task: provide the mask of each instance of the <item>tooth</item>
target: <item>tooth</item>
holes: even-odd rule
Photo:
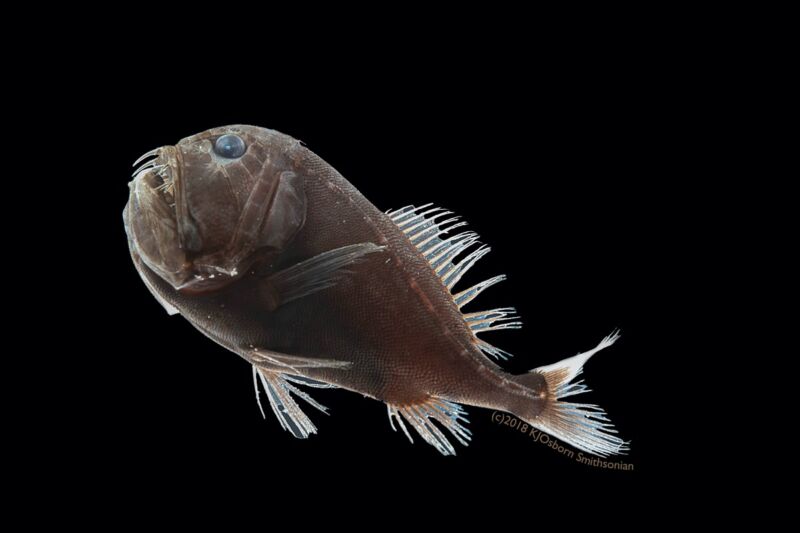
[[[143,171],[150,168],[155,167],[155,159],[144,164],[135,170],[132,175],[134,176]]]
[[[148,157],[156,155],[158,155],[161,149],[160,147],[149,151],[138,158],[132,165],[134,167],[139,163]]]
[[[135,171],[133,175],[133,179],[138,179],[139,177],[148,173],[152,173],[157,175],[163,178],[163,176],[157,172],[153,172],[159,168],[152,166],[142,166]]]

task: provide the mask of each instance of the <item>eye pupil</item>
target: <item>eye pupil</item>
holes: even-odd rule
[[[231,159],[241,157],[247,149],[244,142],[240,137],[230,134],[221,136],[217,139],[214,145],[214,150],[216,154],[222,157]]]

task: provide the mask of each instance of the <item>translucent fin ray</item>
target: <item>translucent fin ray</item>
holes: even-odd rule
[[[488,246],[479,244],[479,237],[475,232],[466,231],[446,237],[444,235],[466,224],[456,216],[440,220],[453,213],[442,208],[434,207],[430,203],[417,207],[411,205],[392,211],[387,211],[387,216],[404,232],[411,242],[428,262],[433,270],[451,294],[455,286],[474,265],[491,250]],[[469,326],[473,334],[473,343],[487,356],[497,359],[507,359],[512,355],[477,338],[478,332],[508,329],[515,329],[521,327],[521,323],[511,316],[508,309],[497,309],[483,313],[497,313],[479,322],[473,318],[480,313],[471,313],[464,316],[465,321]],[[462,308],[487,288],[506,278],[503,274],[477,284],[452,296],[457,308]],[[463,258],[456,260],[463,254]]]
[[[343,369],[351,367],[353,362],[329,359],[313,358],[293,355],[276,352],[251,346],[243,349],[244,353],[250,361],[264,371],[281,373],[295,371],[296,374],[299,368],[339,368]]]
[[[454,300],[459,307],[462,307],[470,302],[482,292],[486,289],[497,283],[506,279],[506,275],[499,275],[484,281],[454,295]]]
[[[599,351],[612,345],[620,337],[617,330],[605,338],[593,349],[551,365],[540,367],[531,371],[541,374],[547,383],[549,395],[548,403],[544,410],[533,420],[528,420],[534,427],[558,438],[580,450],[603,457],[624,453],[629,450],[629,443],[616,436],[616,430],[603,409],[596,405],[560,401],[564,398],[590,391],[582,381],[571,383],[574,378],[581,374],[583,366],[590,357]]]
[[[481,258],[489,252],[491,248],[485,245],[484,245],[474,250],[458,263],[454,265],[450,271],[443,276],[443,280],[448,289],[452,291],[453,287],[472,266]]]
[[[286,269],[271,275],[261,282],[272,296],[276,307],[325,289],[334,286],[342,275],[347,273],[345,268],[361,261],[369,254],[382,251],[386,248],[370,242],[364,242],[330,250],[296,264]]]
[[[495,359],[500,360],[506,360],[512,358],[513,354],[499,348],[483,340],[479,339],[476,342],[477,347],[484,353],[489,356]]]
[[[311,379],[303,376],[299,376],[287,374],[284,374],[283,377],[288,381],[298,384],[315,388],[339,388],[339,386],[328,383],[316,380]]]
[[[284,430],[288,431],[295,437],[304,439],[317,432],[316,427],[298,405],[292,396],[292,394],[302,399],[313,407],[328,415],[327,408],[314,400],[306,393],[291,384],[285,375],[260,369],[253,365],[253,378],[257,402],[263,416],[265,416],[260,400],[260,393],[258,383],[259,379],[269,401],[273,412]]]
[[[520,317],[515,316],[516,310],[513,308],[499,308],[491,310],[464,314],[464,318],[472,331],[476,333],[484,331],[488,331],[506,329],[519,329],[522,325],[521,321],[516,320]]]
[[[437,421],[462,445],[467,446],[471,438],[471,432],[461,424],[468,422],[465,410],[458,404],[436,398],[433,398],[422,404],[403,406],[398,406],[387,404],[387,411],[391,427],[395,431],[394,419],[398,420],[398,424],[412,444],[413,439],[406,427],[404,420],[421,436],[424,441],[431,445],[444,455],[456,455],[455,449],[444,434],[432,421]]]

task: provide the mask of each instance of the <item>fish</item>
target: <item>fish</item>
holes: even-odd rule
[[[297,139],[274,130],[248,125],[231,125],[210,129],[147,152],[137,159],[123,216],[131,258],[145,286],[170,315],[180,314],[209,339],[244,359],[252,368],[256,400],[263,417],[262,392],[283,429],[301,440],[318,432],[304,405],[328,414],[328,409],[311,397],[310,388],[340,388],[385,403],[390,426],[414,443],[413,433],[445,456],[457,454],[453,441],[465,446],[472,440],[465,405],[507,413],[579,450],[602,457],[626,453],[629,449],[600,406],[571,401],[571,397],[589,391],[584,381],[575,381],[589,358],[618,341],[617,329],[590,350],[520,374],[510,374],[499,365],[512,355],[479,337],[483,333],[522,326],[514,308],[464,311],[482,292],[506,279],[502,274],[460,290],[456,288],[468,270],[491,250],[474,231],[460,230],[466,223],[450,211],[427,203],[381,212],[338,172]]]

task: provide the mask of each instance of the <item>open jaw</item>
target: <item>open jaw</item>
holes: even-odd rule
[[[137,160],[126,221],[133,248],[147,266],[176,289],[186,293],[202,293],[217,290],[241,277],[253,263],[280,252],[300,229],[305,221],[306,202],[303,176],[288,168],[260,169],[238,211],[220,224],[216,218],[222,201],[212,185],[222,178],[225,173],[218,162],[192,159],[194,153],[175,146],[166,145],[147,152]]]
[[[176,213],[175,189],[176,179],[178,172],[178,168],[175,163],[174,158],[170,158],[166,152],[165,147],[159,147],[144,154],[135,161],[133,166],[142,163],[133,173],[134,180],[142,180],[152,189],[156,191],[161,199],[169,206],[173,213]]]
[[[276,182],[263,181],[251,192],[252,208],[241,213],[237,225],[231,229],[230,241],[224,247],[206,251],[203,246],[203,234],[198,231],[196,223],[190,213],[181,170],[183,157],[176,146],[164,146],[145,153],[135,163],[136,167],[131,184],[131,195],[126,216],[126,225],[133,247],[145,265],[176,289],[186,293],[201,293],[216,290],[230,283],[239,277],[253,260],[256,247],[254,229],[262,226],[264,217],[276,193]]]
[[[146,153],[135,162],[133,166],[142,163],[135,171],[130,186],[131,192],[124,216],[126,229],[131,243],[131,247],[145,265],[176,288],[185,283],[190,274],[180,237],[180,218],[178,206],[180,199],[179,167],[176,160],[174,147],[164,146]]]

